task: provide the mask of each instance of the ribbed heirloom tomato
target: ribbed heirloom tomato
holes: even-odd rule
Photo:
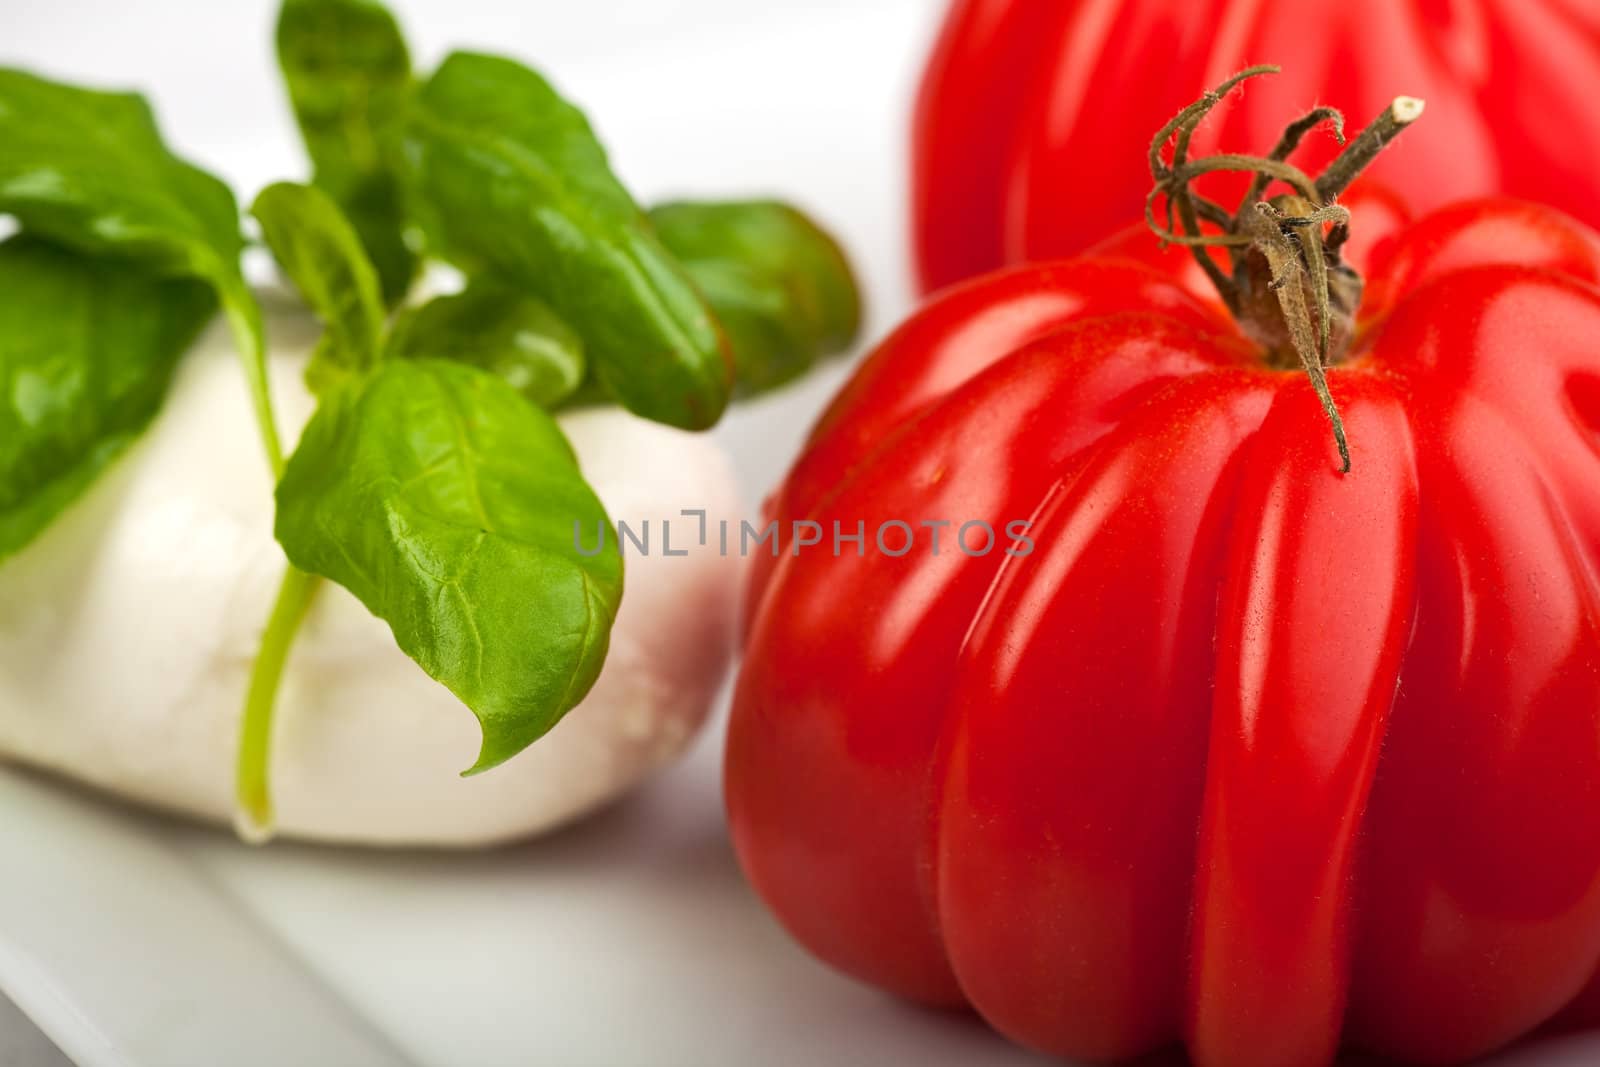
[[[1399,86],[1429,100],[1430,120],[1372,172],[1382,182],[1407,181],[1413,206],[1427,210],[1471,195],[1508,194],[1554,205],[1593,225],[1600,225],[1600,0],[952,0],[944,28],[924,74],[914,127],[913,220],[919,276],[925,291],[1010,263],[1077,254],[1117,229],[1140,206],[1139,156],[1146,134],[1223,75],[1257,62],[1282,63],[1287,75],[1245,98],[1199,147],[1270,144],[1288,110],[1326,103],[1361,118],[1377,112]],[[1325,143],[1309,146],[1309,164],[1323,164],[1331,154]]]
[[[1114,1060],[1181,1043],[1201,1067],[1328,1064],[1342,1043],[1411,1062],[1463,1061],[1547,1023],[1600,1024],[1600,234],[1552,209],[1503,199],[1465,202],[1410,220],[1394,197],[1352,195],[1353,239],[1315,184],[1224,219],[1187,187],[1202,167],[1161,157],[1156,171],[1181,220],[1193,208],[1208,240],[1227,239],[1222,296],[1196,262],[1139,231],[1072,261],[1012,268],[944,291],[877,347],[824,416],[768,511],[777,521],[868,533],[864,540],[757,559],[745,658],[727,745],[726,792],[736,850],[752,883],[799,941],[835,967],[910,998],[972,1007],[1007,1036],[1055,1054]],[[1350,446],[1346,473],[1316,388],[1281,338],[1329,321],[1326,378]],[[1032,552],[957,552],[947,538],[959,523],[1028,520]],[[892,556],[872,533],[896,521],[917,531],[915,550]],[[1341,256],[1368,280],[1356,313]],[[928,544],[933,520],[950,520],[942,552]]]

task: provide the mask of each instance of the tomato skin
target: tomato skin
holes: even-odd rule
[[[765,508],[768,516],[802,517],[812,504],[866,459],[881,442],[900,431],[911,414],[1004,355],[1084,316],[1099,317],[1120,311],[1163,311],[1178,320],[1199,326],[1222,327],[1227,315],[1213,295],[1196,297],[1196,289],[1174,283],[1167,259],[1155,259],[1156,268],[1104,258],[998,272],[942,294],[925,312],[910,319],[878,346],[872,359],[864,363],[820,417],[796,466]],[[770,555],[757,555],[752,558],[746,590],[746,624],[775,563]],[[1143,255],[1156,251],[1155,242],[1139,241]]]
[[[1371,297],[1353,353],[1328,373],[1349,433],[1354,468],[1343,475],[1327,421],[1304,375],[1272,369],[1196,285],[1191,267],[1128,233],[1080,260],[1012,268],[938,295],[872,353],[820,421],[767,517],[868,531],[865,548],[759,557],[727,747],[726,794],[735,848],[751,883],[800,942],[840,969],[912,999],[971,1007],[1014,1040],[1056,1055],[1120,1061],[1182,1042],[1199,1067],[1327,1064],[1346,1045],[1408,1062],[1463,1062],[1548,1023],[1600,1025],[1600,819],[1600,471],[1600,235],[1550,209],[1499,198],[1450,207],[1411,222],[1398,209],[1364,250]],[[1028,555],[878,551],[871,531],[891,520],[1030,520]]]
[[[1600,5],[1588,0],[1353,0],[1324,4],[1215,0],[954,0],[923,76],[913,122],[912,229],[918,277],[924,293],[1006,264],[1076,255],[1107,236],[1120,220],[1137,217],[1151,182],[1144,163],[1150,133],[1224,77],[1255,63],[1279,64],[1284,73],[1253,84],[1196,137],[1196,150],[1207,154],[1218,145],[1271,145],[1288,118],[1321,103],[1343,109],[1353,131],[1379,113],[1399,93],[1425,98],[1428,114],[1371,171],[1380,183],[1405,182],[1419,210],[1495,192],[1549,204],[1600,227],[1600,124],[1591,103],[1600,97]],[[1315,135],[1296,158],[1315,174],[1337,149],[1330,136]]]

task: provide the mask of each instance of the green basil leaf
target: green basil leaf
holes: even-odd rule
[[[661,241],[682,263],[713,308],[733,344],[739,393],[755,393],[786,382],[807,371],[819,358],[846,350],[856,337],[861,321],[861,301],[851,267],[839,244],[805,214],[782,202],[758,200],[737,202],[675,202],[657,206],[649,212]]]
[[[329,392],[308,425],[277,492],[277,536],[295,567],[338,581],[389,624],[401,649],[460,698],[480,719],[484,741],[473,772],[500,764],[540,737],[585,695],[600,671],[622,590],[622,561],[610,533],[601,552],[588,557],[578,552],[574,529],[583,531],[585,549],[593,547],[597,525],[609,522],[556,423],[500,379],[473,367],[437,360],[391,360]]]
[[[13,214],[23,229],[95,255],[135,259],[162,273],[199,277],[216,288],[239,346],[268,458],[276,472],[283,460],[271,410],[260,309],[241,274],[239,260],[243,245],[236,202],[224,183],[177,158],[166,148],[147,103],[135,94],[93,91],[67,86],[16,70],[0,69],[0,214]]]
[[[276,29],[277,54],[294,112],[314,168],[314,183],[328,192],[350,218],[379,274],[385,299],[392,303],[404,296],[416,275],[417,260],[404,238],[405,216],[400,182],[403,123],[412,84],[411,61],[402,32],[388,9],[372,0],[283,0]]]
[[[279,264],[325,327],[306,373],[308,384],[319,393],[348,373],[365,371],[377,361],[387,316],[376,273],[354,229],[331,198],[317,187],[281,182],[263,189],[251,209],[261,225],[263,237]]]
[[[654,234],[646,218],[612,172],[587,120],[537,73],[510,60],[458,52],[450,56],[420,90],[408,126],[407,144],[415,204],[434,248],[476,274],[492,271],[543,299],[583,337],[593,373],[610,394],[641,416],[684,428],[703,429],[715,423],[726,406],[731,385],[731,355],[714,315],[687,275]]]
[[[18,70],[0,71],[0,210],[16,215],[23,226],[92,253],[139,258],[161,271],[213,279],[236,271],[242,244],[234,198],[223,183],[174,157],[164,145],[147,104],[136,94],[93,91],[60,84]]]
[[[0,561],[19,550],[48,525],[144,430],[161,406],[175,363],[216,308],[214,295],[206,285],[187,279],[166,279],[20,235],[0,244]]]
[[[391,332],[385,355],[405,359],[441,359],[470,364],[502,377],[536,405],[550,410],[573,394],[584,379],[585,363],[582,340],[542,301],[484,279],[474,279],[461,293],[439,297],[401,314]]]

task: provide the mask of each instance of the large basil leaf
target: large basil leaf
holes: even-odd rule
[[[307,382],[319,393],[345,374],[363,371],[375,363],[379,354],[387,318],[375,270],[351,224],[328,195],[316,187],[280,182],[263,189],[251,208],[279,265],[326,327],[307,369]]]
[[[415,202],[434,247],[475,274],[493,270],[546,301],[584,339],[593,373],[610,394],[640,416],[696,430],[714,424],[725,408],[731,386],[731,354],[711,310],[613,173],[586,119],[538,74],[511,60],[459,52],[449,57],[419,92],[408,127],[408,151]]]
[[[216,306],[209,287],[188,279],[164,279],[24,236],[0,242],[0,560],[22,548],[74,500],[149,423],[161,405],[175,363]]]
[[[394,325],[386,351],[391,357],[406,359],[435,358],[471,364],[499,375],[535,404],[549,410],[572,395],[583,380],[585,368],[582,340],[542,301],[484,279],[475,279],[460,293],[438,297],[401,315]]]
[[[283,0],[276,29],[277,54],[292,106],[314,169],[314,183],[331,194],[351,220],[379,274],[386,300],[397,302],[409,288],[416,271],[416,258],[404,240],[404,212],[399,177],[403,124],[412,81],[411,61],[401,30],[387,8],[371,0]]]
[[[613,535],[602,552],[587,558],[577,550],[574,530],[583,530],[586,548],[606,517],[556,423],[496,376],[462,364],[430,360],[394,360],[329,392],[308,425],[278,489],[276,534],[294,566],[341,583],[390,626],[400,647],[469,706],[482,724],[483,744],[474,771],[500,764],[541,736],[584,696],[599,673],[622,590],[622,564]]]
[[[240,271],[239,258],[243,243],[235,200],[224,183],[177,158],[165,147],[147,103],[135,94],[93,91],[60,84],[21,71],[0,69],[0,214],[13,214],[24,229],[92,254],[137,260],[162,273],[200,277],[217,289],[239,345],[268,456],[275,470],[281,466],[281,451],[271,413],[260,310]]]
[[[737,390],[742,394],[756,393],[791,380],[808,370],[819,358],[845,350],[853,342],[861,323],[860,298],[850,265],[838,243],[802,212],[780,201],[755,200],[731,202],[674,202],[656,206],[649,214],[662,242],[683,264],[711,305],[732,342],[737,372]]]

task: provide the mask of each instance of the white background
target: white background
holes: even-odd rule
[[[151,1067],[213,1064],[650,1065],[1017,1065],[1038,1062],[969,1020],[912,1008],[833,974],[789,942],[744,886],[727,843],[718,785],[720,718],[685,762],[612,811],[544,840],[483,855],[375,854],[280,844],[254,851],[217,832],[123,811],[23,773],[0,772],[0,986],[81,1063]],[[908,96],[940,6],[935,0],[415,0],[396,2],[421,68],[455,45],[507,52],[536,63],[589,112],[627,183],[642,197],[778,194],[798,201],[840,233],[861,269],[870,305],[868,336],[877,336],[909,308],[903,185]],[[141,87],[153,99],[170,141],[248,196],[268,181],[305,172],[269,50],[273,5],[262,0],[0,0],[0,61],[87,83]],[[734,453],[747,497],[753,501],[781,475],[811,418],[845,372],[842,363],[777,396],[738,410],[715,432]],[[0,1011],[0,1067],[32,1067],[38,1054]],[[1591,1062],[1578,1051],[1537,1062]]]

